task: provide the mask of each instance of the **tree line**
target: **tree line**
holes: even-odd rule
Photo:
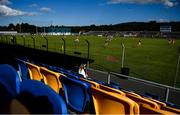
[[[86,31],[84,32],[91,31],[158,31],[160,30],[160,26],[171,26],[173,32],[180,32],[180,21],[176,22],[161,22],[152,21],[148,22],[133,22],[123,23],[111,25],[94,25],[94,24],[87,26],[61,26],[55,25],[57,26],[52,25],[44,27],[37,26],[26,23],[16,24],[17,25],[12,24],[12,23],[7,26],[0,26],[0,31],[14,31],[26,33],[33,33],[40,32],[38,33],[44,32],[48,32],[49,28],[71,28],[71,32],[73,33],[77,33],[81,31]]]

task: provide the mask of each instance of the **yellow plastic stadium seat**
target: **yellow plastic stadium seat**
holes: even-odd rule
[[[119,90],[112,88],[109,87],[98,83],[93,81],[88,80],[83,78],[80,78],[81,80],[89,83],[94,87],[99,88],[103,90],[108,91],[112,93],[117,93],[125,96],[125,93]]]
[[[142,97],[141,96],[133,92],[125,90],[120,90],[123,92],[127,94],[128,92],[129,95],[133,95],[138,97]]]
[[[98,88],[99,88],[99,86],[100,84],[96,82],[92,81],[82,78],[80,78],[81,80],[86,82],[90,84],[91,84],[91,86]]]
[[[139,114],[139,107],[137,103],[126,97],[119,94],[117,94],[105,91],[101,89],[94,87],[92,87],[91,90],[93,101],[95,109],[96,114]]]
[[[178,109],[166,106],[162,106],[161,109],[162,110],[168,111],[171,112],[178,114],[180,114],[180,109]]]
[[[63,76],[63,74],[51,71],[46,68],[42,67],[40,67],[40,71],[42,75],[46,78],[46,82],[48,86],[49,85],[55,92],[60,93],[58,92],[62,89],[62,85],[59,79],[59,76],[60,78],[62,74]]]
[[[126,93],[126,96],[131,99],[138,103],[138,104],[142,104],[147,105],[155,109],[160,109],[160,108],[157,103],[154,102],[150,100],[146,99],[142,97],[137,96],[130,94]]]
[[[45,81],[45,80],[43,76],[41,75],[40,71],[40,67],[31,63],[26,62],[26,66],[27,65],[30,76],[31,79],[33,80],[42,81],[42,79],[44,83]]]
[[[163,110],[176,113],[179,114],[180,114],[180,110],[178,109],[167,106],[166,104],[160,101],[150,98],[145,98],[150,100],[152,100],[150,101],[156,102],[159,106],[161,110]]]
[[[157,103],[160,108],[164,106],[166,106],[166,104],[157,100],[150,98],[144,97],[144,98],[152,101],[156,103]]]
[[[154,101],[144,98],[135,96],[136,95],[126,94],[127,97],[133,100],[139,104],[140,106],[140,114],[171,114],[169,113],[174,114],[175,114],[175,113],[168,110],[162,110],[160,104],[159,106],[160,102],[158,103],[157,103]],[[161,105],[163,105],[162,102]]]
[[[152,101],[157,103],[161,110],[163,110],[175,113],[180,114],[180,110],[175,108],[169,107],[164,103],[160,101],[150,98],[144,97],[144,98]]]
[[[109,87],[101,84],[99,86],[100,89],[113,93],[121,94],[119,95],[125,96],[125,93],[119,90],[112,88]]]
[[[168,111],[157,109],[151,107],[146,104],[140,104],[140,114],[157,114],[170,115],[175,115],[177,114],[169,111]]]

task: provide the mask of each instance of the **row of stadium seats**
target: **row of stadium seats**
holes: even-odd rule
[[[84,83],[81,81],[75,78],[72,77],[76,75],[74,74],[70,74],[70,72],[64,70],[49,66],[49,68],[53,69],[60,72],[57,72],[47,69],[44,64],[44,68],[42,65],[40,66],[27,62],[23,61],[24,60],[17,59],[17,61],[20,75],[23,81],[23,79],[27,79],[36,80],[42,82],[52,88],[56,93],[61,95],[64,97],[67,104],[69,108],[76,112],[81,113],[83,113],[90,102],[91,98],[89,92],[90,86],[88,83]],[[65,74],[71,75],[71,77],[68,77],[61,73],[67,73]],[[25,77],[21,75],[26,75]],[[70,85],[74,84],[73,85],[73,86]]]
[[[100,81],[95,80],[91,79],[85,79],[79,75],[64,69],[56,67],[43,64],[36,64],[25,61],[18,59],[16,59],[17,64],[18,68],[19,77],[18,77],[22,85],[25,81],[29,81],[37,82],[44,85],[55,92],[58,96],[63,98],[66,104],[65,106],[61,106],[59,109],[63,107],[65,109],[67,104],[67,109],[76,113],[86,113],[107,114],[180,114],[180,110],[178,109],[167,106],[166,104],[157,100],[150,98],[143,97],[131,91],[119,89],[118,84],[107,84]],[[29,84],[29,90],[34,89]],[[49,96],[48,90],[45,96]],[[66,111],[61,111],[62,113],[66,113]],[[22,98],[24,96],[19,96]],[[13,88],[15,87],[10,87]],[[62,102],[63,104],[63,99]]]
[[[4,64],[0,65],[0,113],[11,114],[9,113],[17,114],[21,113],[25,114],[32,113],[39,113],[43,114],[44,113],[49,114],[47,113],[67,114],[67,108],[65,103],[62,97],[55,92],[49,87],[40,82],[33,80],[25,80],[21,81],[19,76],[16,70],[11,66],[7,64]]]
[[[175,113],[179,114],[180,112],[180,110],[166,106],[166,104],[157,100],[150,98],[143,97],[133,92],[131,92],[124,90],[121,91],[101,84],[96,83],[96,82],[83,79],[85,81],[93,85],[93,87],[95,87],[100,90],[100,89],[108,92],[112,94],[111,95],[115,96],[115,95],[119,94],[118,98],[120,95],[128,98],[136,102],[134,105],[134,111],[138,111],[136,114],[139,112],[141,113],[139,114],[170,114]],[[102,98],[102,96],[98,95],[97,95],[97,91],[96,93],[97,96],[96,96],[94,100],[95,101],[97,100],[106,101],[106,104],[103,103],[101,102],[98,103],[98,107],[105,107],[105,105],[108,107],[113,107],[113,109],[116,103],[117,105],[117,103],[114,98],[114,102],[113,106],[111,101],[108,106],[107,100]],[[103,109],[109,110],[107,108],[103,108],[102,111],[103,114]],[[112,113],[112,109],[108,112],[111,113]],[[124,101],[126,99],[122,97],[121,97]],[[117,107],[119,107],[118,104]],[[103,95],[105,95],[104,93]],[[114,109],[113,111],[115,111]],[[94,91],[94,88],[93,89]],[[112,99],[111,100],[112,102]],[[138,109],[139,107],[139,110]],[[107,111],[106,112],[107,114]]]

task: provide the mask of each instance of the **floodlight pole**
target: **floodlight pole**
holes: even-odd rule
[[[19,17],[19,33],[21,33],[21,21],[22,21],[21,17]]]
[[[174,81],[174,87],[176,87],[176,84],[178,75],[179,69],[180,57],[180,48],[179,46],[179,51],[178,60],[176,68],[176,73]]]
[[[124,62],[125,50],[125,46],[123,42],[122,45],[122,63],[121,67],[123,68],[124,66]]]
[[[31,37],[33,40],[33,46],[35,50],[35,39],[32,35]]]

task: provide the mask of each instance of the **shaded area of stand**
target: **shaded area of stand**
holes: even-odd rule
[[[80,65],[82,63],[87,63],[89,60],[89,63],[92,63],[94,60],[78,57],[67,55],[61,54],[59,53],[49,52],[41,50],[30,48],[25,47],[17,45],[6,44],[0,43],[0,61],[1,63],[6,62],[15,57],[33,60],[41,63],[45,63],[49,65],[55,65],[53,66],[63,67],[67,69],[71,69],[73,67]]]

